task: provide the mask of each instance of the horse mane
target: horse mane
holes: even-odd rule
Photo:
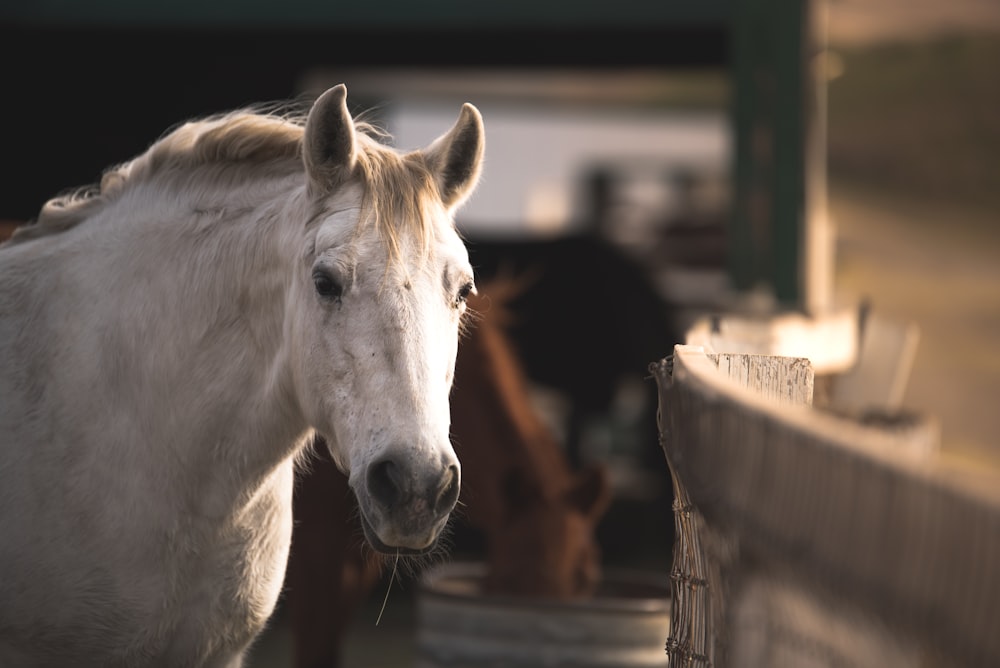
[[[19,227],[8,244],[56,234],[76,226],[118,199],[132,186],[170,173],[189,173],[193,170],[211,170],[219,178],[224,170],[229,170],[228,181],[239,183],[266,169],[283,175],[302,168],[302,144],[307,114],[300,111],[283,112],[255,106],[189,121],[167,131],[140,156],[105,171],[99,183],[76,189],[48,200],[34,222]],[[393,255],[398,256],[399,236],[394,221],[405,221],[414,227],[425,250],[429,245],[430,230],[426,226],[425,204],[437,191],[435,180],[419,152],[400,154],[386,143],[390,137],[387,132],[364,120],[356,120],[358,156],[356,174],[365,185],[365,199],[362,206],[370,215],[361,218],[373,221]],[[198,181],[202,184],[213,184],[212,173],[199,172]]]
[[[499,453],[504,458],[490,466],[493,475],[513,475],[531,484],[536,484],[540,476],[558,476],[569,470],[555,436],[532,404],[521,399],[528,396],[531,382],[509,330],[517,321],[513,301],[530,286],[531,277],[499,275],[482,282],[477,294],[470,295],[468,303],[472,313],[469,326],[479,330],[476,336],[466,336],[462,344],[464,348],[458,361],[467,371],[456,369],[456,383],[473,378],[482,386],[458,388],[459,391],[471,392],[481,399],[480,403],[491,408],[486,413],[496,415],[499,409],[505,417],[503,427],[515,431],[502,437],[511,445]],[[564,481],[550,480],[537,486],[539,494],[561,493],[570,480],[567,472]],[[528,444],[532,447],[513,447],[516,443]],[[481,397],[488,392],[488,400]]]

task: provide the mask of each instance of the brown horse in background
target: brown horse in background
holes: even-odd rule
[[[487,592],[564,599],[583,597],[592,592],[600,578],[600,553],[594,536],[596,524],[607,508],[612,490],[604,467],[590,467],[577,473],[571,469],[564,451],[529,399],[528,381],[504,329],[507,320],[504,305],[513,285],[499,281],[480,287],[480,295],[469,297],[469,306],[480,315],[460,344],[451,401],[453,443],[462,466],[461,505],[465,521],[484,534],[487,577],[484,586]],[[354,612],[380,577],[381,560],[365,548],[346,481],[320,444],[310,465],[299,478],[294,505],[295,526],[283,600],[291,622],[296,668],[328,668],[339,665],[341,640]]]

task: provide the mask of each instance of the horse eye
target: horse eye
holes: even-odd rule
[[[313,275],[314,286],[318,295],[325,298],[332,299],[339,299],[342,294],[342,288],[329,274],[323,271],[316,271]]]
[[[456,304],[460,304],[465,302],[469,295],[473,291],[474,286],[471,282],[467,282],[461,286],[457,294],[456,300]]]

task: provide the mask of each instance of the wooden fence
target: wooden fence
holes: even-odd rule
[[[680,345],[672,356],[651,366],[659,388],[661,444],[675,482],[677,538],[674,551],[671,631],[666,645],[670,666],[802,667],[823,666],[1000,666],[1000,475],[950,459],[933,442],[938,433],[933,421],[916,415],[894,421],[882,415],[874,424],[812,407],[813,372],[808,359],[744,354],[708,355],[702,347]]]

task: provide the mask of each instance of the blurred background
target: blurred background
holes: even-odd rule
[[[837,289],[848,295],[870,297],[879,309],[918,323],[922,334],[905,399],[907,406],[941,417],[944,446],[956,452],[995,459],[1000,452],[1000,417],[995,409],[1000,393],[1000,192],[1000,83],[992,69],[1000,60],[1000,5],[986,0],[970,0],[952,3],[848,0],[830,3],[829,168],[830,209],[837,226]]]
[[[522,315],[512,332],[538,393],[535,399],[561,437],[574,466],[600,460],[612,468],[616,497],[598,531],[607,564],[669,571],[673,530],[668,473],[656,440],[655,389],[645,367],[669,353],[694,318],[760,298],[760,282],[739,281],[741,242],[734,234],[742,58],[756,47],[733,24],[745,3],[711,0],[694,3],[644,0],[480,3],[386,1],[373,5],[302,0],[205,3],[37,0],[0,8],[0,221],[32,219],[46,199],[65,189],[96,182],[104,168],[138,154],[167,129],[189,118],[263,101],[296,100],[304,104],[330,85],[346,82],[352,109],[386,127],[404,149],[420,147],[451,126],[463,101],[473,101],[483,113],[487,130],[487,162],[482,185],[458,218],[480,276],[534,274],[537,288],[515,305]],[[868,301],[879,311],[919,326],[920,340],[904,400],[906,407],[940,417],[945,451],[1000,469],[1000,75],[1000,5],[994,0],[832,0],[808,3],[820,17],[812,62],[818,109],[792,101],[792,125],[805,113],[817,124],[820,147],[801,146],[790,164],[823,180],[800,208],[818,207],[828,234],[818,308],[796,284],[782,292],[778,251],[764,257],[764,300],[785,309],[819,309]],[[413,579],[403,579],[390,594],[384,619],[374,626],[387,582],[358,615],[344,655],[347,667],[405,665],[411,649]],[[281,610],[249,665],[289,666]],[[801,270],[802,252],[794,243],[791,276]]]

